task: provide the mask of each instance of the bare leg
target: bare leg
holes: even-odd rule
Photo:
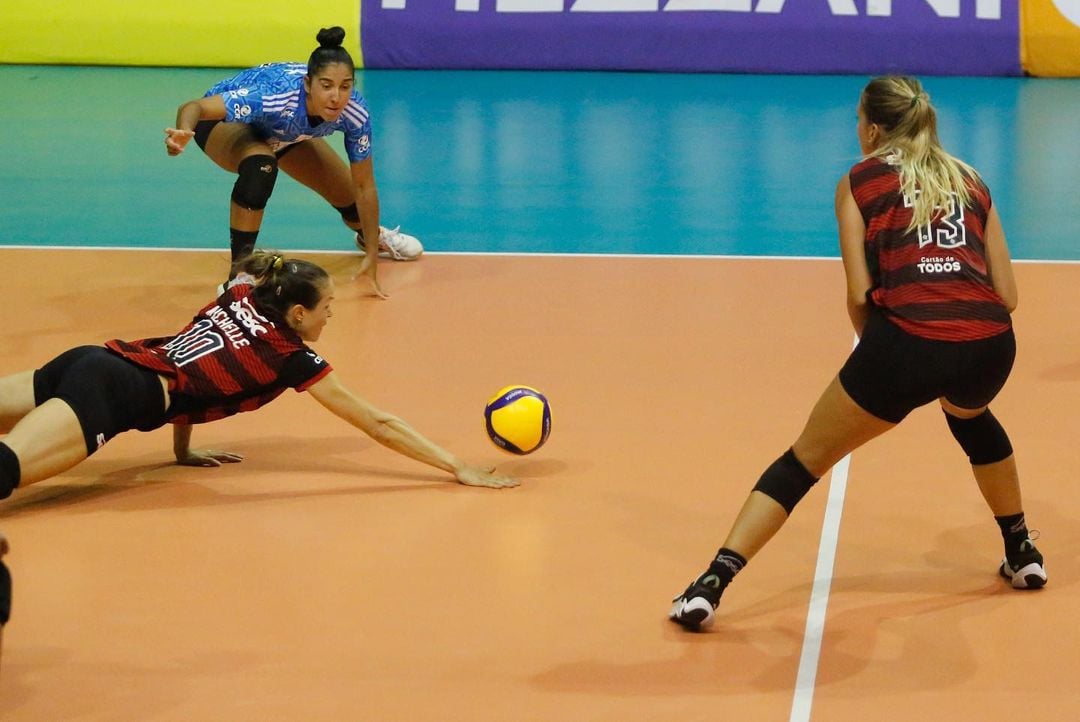
[[[765,493],[755,490],[750,493],[738,515],[717,557],[706,572],[693,582],[682,595],[674,599],[669,618],[692,631],[710,624],[724,589],[745,562],[755,556],[786,522],[788,515],[785,506]],[[819,478],[848,453],[896,425],[864,412],[842,388],[838,378],[833,378],[813,408],[802,432],[791,448],[795,458],[813,478]],[[789,457],[782,457],[768,473],[775,474],[799,474],[791,479],[792,485],[807,477]]]
[[[784,507],[767,495],[758,491],[752,491],[745,501],[722,546],[737,552],[748,561],[761,550],[768,541],[775,535],[788,519],[788,515]]]
[[[18,456],[21,473],[20,487],[46,479],[73,467],[87,457],[87,450],[81,426],[75,413],[66,402],[56,398],[48,400],[25,415],[2,441]]]
[[[299,144],[279,159],[279,167],[291,177],[317,193],[333,206],[338,207],[347,205],[355,200],[351,175],[348,166],[326,141],[320,138],[313,138]]]
[[[223,122],[216,125],[208,136],[205,151],[206,155],[222,168],[231,173],[237,173],[240,162],[246,158],[255,155],[274,155],[273,151],[266,142],[256,137],[249,126],[242,123],[231,123]],[[260,229],[264,213],[262,209],[252,210],[230,201],[230,227],[240,231],[256,232]]]
[[[971,468],[982,495],[990,508],[1001,531],[1005,549],[1005,558],[998,572],[1012,583],[1012,587],[1020,589],[1040,589],[1048,582],[1043,557],[1030,538],[1023,512],[1023,505],[1015,457],[1011,454],[997,462],[982,464],[972,464]],[[970,429],[954,419],[975,419],[985,412],[987,407],[967,409],[953,405],[942,398],[940,402],[949,419],[950,428],[963,446],[984,443],[1002,443],[993,440],[999,432],[991,426],[982,426],[978,439],[972,438]]]
[[[841,459],[855,449],[895,426],[866,412],[853,401],[843,388],[838,379],[834,378],[815,405],[802,432],[792,447],[795,456],[814,477],[821,477]],[[747,498],[723,546],[738,553],[749,560],[771,539],[787,520],[788,514],[778,502],[763,493],[754,491]]]
[[[353,181],[349,168],[337,153],[322,138],[313,138],[300,144],[279,159],[279,168],[295,180],[316,192],[335,208],[345,207],[355,202]],[[358,221],[347,224],[351,229],[357,231],[361,230],[361,225]]]
[[[7,433],[13,428],[15,424],[35,408],[33,382],[34,371],[27,371],[0,378],[0,433]]]
[[[252,232],[260,230],[264,213],[263,209],[257,210],[253,210],[245,208],[230,200],[230,228],[234,228],[238,231],[245,231]]]
[[[1007,516],[1021,513],[1023,509],[1022,500],[1015,457],[1011,455],[1007,459],[992,464],[971,466],[973,473],[982,495],[995,516]]]
[[[995,463],[980,465],[972,465],[972,472],[982,495],[995,516],[1007,516],[1021,513],[1023,508],[1017,468],[1014,455]],[[973,418],[983,413],[987,407],[975,409],[962,409],[941,398],[940,403],[946,413],[952,416],[963,419]]]

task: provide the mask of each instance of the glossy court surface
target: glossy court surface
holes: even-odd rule
[[[1079,497],[1075,483],[1080,346],[1075,187],[1080,186],[1077,130],[1063,120],[1080,110],[1080,86],[1071,81],[927,79],[947,147],[984,170],[1018,259],[1017,366],[994,408],[1017,448],[1029,524],[1041,531],[1050,583],[1041,593],[1015,592],[996,576],[1001,538],[937,409],[922,409],[825,479],[727,592],[712,632],[692,636],[665,621],[670,599],[707,563],[760,471],[792,441],[812,404],[852,347],[831,211],[834,182],[856,158],[854,104],[865,79],[596,74],[367,72],[359,78],[375,114],[377,166],[385,220],[421,237],[431,252],[417,264],[381,264],[387,303],[364,296],[348,235],[324,202],[282,176],[264,223],[263,241],[325,264],[338,283],[334,317],[316,347],[355,390],[469,461],[496,464],[523,484],[505,492],[466,488],[365,438],[305,396],[289,392],[266,409],[195,429],[195,444],[242,452],[244,463],[212,470],[172,466],[169,430],[123,435],[74,470],[0,502],[0,528],[10,538],[17,597],[0,664],[0,719],[6,720],[660,720],[1075,719],[1078,713]],[[232,180],[192,148],[180,158],[165,158],[160,135],[178,105],[227,72],[6,67],[0,77],[14,98],[0,112],[11,131],[0,149],[0,258],[9,313],[0,335],[0,375],[33,368],[70,346],[175,332],[209,299],[225,268],[226,203]],[[528,458],[504,456],[483,437],[482,403],[508,382],[535,385],[551,398],[555,426],[548,444]]]

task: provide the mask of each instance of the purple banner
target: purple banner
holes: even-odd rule
[[[1016,0],[361,0],[361,31],[364,66],[374,68],[561,69],[774,73],[847,73],[874,74],[890,72],[941,75],[1019,75],[1019,20]]]

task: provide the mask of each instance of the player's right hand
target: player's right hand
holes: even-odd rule
[[[373,295],[383,300],[389,299],[389,295],[382,289],[376,277],[376,261],[370,255],[366,255],[361,261],[361,265],[356,278],[365,277],[371,286]]]
[[[184,149],[187,144],[194,136],[194,131],[171,128],[166,128],[164,132],[166,136],[165,143],[168,155],[173,156],[179,155]]]
[[[455,476],[460,483],[469,486],[478,486],[492,488],[505,488],[519,486],[519,481],[498,473],[492,468],[484,468],[469,466],[463,466],[455,471]]]

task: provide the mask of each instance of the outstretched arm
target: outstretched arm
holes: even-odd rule
[[[217,467],[224,463],[237,463],[243,460],[243,456],[235,453],[210,449],[202,450],[190,449],[190,441],[192,430],[192,424],[174,424],[173,433],[174,453],[178,464],[203,467]]]
[[[342,384],[336,372],[332,372],[307,389],[317,401],[333,413],[362,431],[381,444],[411,458],[453,474],[459,482],[467,485],[497,488],[515,486],[519,483],[511,478],[494,473],[494,469],[485,469],[467,465],[420,434],[402,419],[378,409],[354,394]]]

